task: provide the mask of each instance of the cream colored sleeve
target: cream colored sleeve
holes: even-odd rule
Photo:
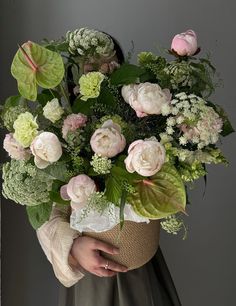
[[[73,243],[74,238],[78,237],[79,232],[71,228],[68,219],[68,207],[61,207],[57,205],[54,205],[49,220],[36,230],[36,234],[38,238],[40,244],[47,258],[52,265],[55,275],[60,282],[66,287],[70,287],[79,281],[84,275],[79,269],[75,267],[70,265],[68,261],[70,255],[70,251]]]

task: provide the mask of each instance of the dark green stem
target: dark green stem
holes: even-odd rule
[[[62,84],[60,83],[59,87],[64,98],[65,98],[65,103],[66,101],[65,106],[66,110],[70,113],[72,113],[72,111],[70,103],[69,98]]]

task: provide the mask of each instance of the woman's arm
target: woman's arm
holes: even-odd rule
[[[50,219],[39,228],[37,229],[36,233],[40,244],[45,254],[52,265],[55,275],[62,284],[66,287],[70,287],[79,281],[84,275],[80,270],[78,264],[73,258],[70,253],[73,243],[74,239],[79,236],[79,232],[71,228],[68,220],[69,212],[68,207],[53,206],[52,213],[51,211]]]

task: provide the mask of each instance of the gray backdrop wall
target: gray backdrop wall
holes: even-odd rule
[[[205,53],[212,50],[212,58],[224,82],[224,86],[218,89],[215,95],[215,101],[224,107],[236,128],[235,53],[236,46],[235,33],[235,1],[211,0],[141,0],[121,0],[117,1],[107,0],[94,1],[64,0],[5,0],[0,3],[0,16],[1,46],[0,50],[1,72],[0,96],[1,100],[16,92],[15,82],[10,75],[10,65],[18,44],[28,40],[39,41],[44,37],[53,38],[59,37],[69,30],[84,26],[94,27],[110,33],[120,41],[126,52],[131,48],[131,40],[135,41],[135,53],[145,49],[155,51],[157,47],[169,47],[174,34],[192,28],[198,33],[200,45]],[[236,160],[235,133],[224,140],[222,148],[231,165],[229,168],[222,166],[208,166],[209,175],[206,195],[203,199],[203,182],[197,183],[191,194],[191,205],[188,209],[189,217],[185,218],[190,228],[187,241],[182,241],[180,237],[172,237],[162,232],[161,245],[181,299],[183,306],[235,306],[236,276],[235,217],[236,213],[235,198],[235,171]],[[58,283],[47,260],[38,243],[35,233],[28,223],[24,209],[2,198],[2,280],[3,306],[57,306]]]

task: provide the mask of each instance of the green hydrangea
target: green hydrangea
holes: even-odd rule
[[[24,113],[28,111],[28,108],[25,107],[20,105],[18,105],[14,107],[10,107],[5,110],[2,115],[2,118],[4,126],[6,127],[8,131],[12,132],[14,131],[13,126],[14,123],[18,116],[22,113]]]
[[[49,195],[50,189],[51,191],[53,181],[51,177],[31,164],[21,160],[12,160],[4,164],[2,169],[3,175],[3,190],[2,192],[5,198],[11,199],[11,200],[22,205],[33,206],[49,202],[50,200]]]
[[[38,125],[36,121],[36,117],[34,118],[32,114],[30,112],[27,112],[20,114],[15,121],[13,125],[14,131],[15,129],[14,138],[25,148],[29,147],[34,138],[36,137],[38,133],[37,128],[38,130]]]
[[[82,96],[81,99],[85,101],[86,101],[90,98],[95,98],[99,96],[100,92],[101,84],[105,77],[102,73],[98,72],[90,72],[85,75],[82,75],[80,79],[79,78],[80,92]]]
[[[111,160],[106,157],[103,157],[99,155],[95,154],[94,156],[93,154],[92,161],[90,163],[92,166],[94,171],[99,174],[105,174],[110,173],[110,171],[112,167]]]

